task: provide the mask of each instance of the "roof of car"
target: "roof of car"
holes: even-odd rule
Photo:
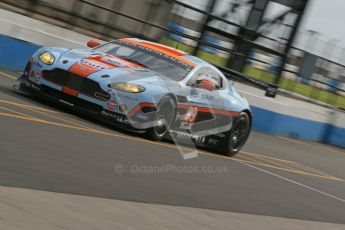
[[[134,38],[123,38],[118,40],[134,44],[154,50],[168,56],[172,57],[189,65],[193,67],[194,67],[199,64],[204,63],[208,63],[204,61],[183,51],[174,48],[161,44],[145,40]]]

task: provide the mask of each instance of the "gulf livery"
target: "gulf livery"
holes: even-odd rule
[[[235,155],[245,143],[251,130],[251,111],[247,100],[238,94],[228,79],[214,66],[196,57],[176,49],[153,42],[132,38],[125,38],[102,44],[93,40],[88,42],[89,49],[70,49],[51,47],[44,47],[35,52],[28,62],[23,75],[18,79],[17,88],[28,93],[39,95],[43,99],[58,103],[100,119],[110,124],[132,131],[146,133],[146,137],[156,141],[169,138],[183,142],[188,141],[197,145],[210,147],[228,156]]]

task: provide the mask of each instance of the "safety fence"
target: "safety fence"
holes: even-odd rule
[[[227,76],[235,80],[244,82],[265,90],[271,90],[268,94],[274,95],[277,87],[274,83],[278,82],[280,88],[345,109],[344,86],[341,75],[345,67],[332,61],[317,56],[316,65],[310,77],[301,76],[300,68],[303,64],[303,58],[307,53],[301,49],[293,48],[287,59],[287,65],[281,66],[281,59],[284,55],[281,51],[284,44],[282,41],[265,36],[261,37],[258,42],[250,41],[227,32],[222,36],[220,26],[230,28],[234,31],[241,29],[241,24],[216,15],[215,13],[207,11],[176,0],[165,0],[139,1],[133,0],[125,1],[82,0],[64,1],[46,0],[0,0],[10,6],[21,9],[24,14],[95,37],[106,40],[127,36],[136,37],[164,43],[194,54],[220,67]],[[248,61],[243,74],[227,68],[228,61],[245,56]],[[236,39],[240,39],[242,43],[248,44],[253,49],[247,56],[233,50],[233,44]],[[204,20],[194,21],[181,16],[181,9],[185,9],[189,13],[197,14],[200,19],[207,17],[208,21],[212,21],[211,25],[205,24]],[[283,69],[283,77],[279,78],[277,74],[279,69]],[[332,69],[337,69],[336,74]],[[202,30],[207,30],[206,34]]]

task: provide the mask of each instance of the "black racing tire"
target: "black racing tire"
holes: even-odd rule
[[[172,97],[170,96],[164,96],[158,104],[157,109],[157,113],[155,117],[156,121],[164,119],[164,124],[150,128],[146,130],[146,137],[151,140],[153,141],[157,141],[161,140],[167,136],[171,127],[175,120],[176,114],[176,104]]]
[[[232,127],[229,131],[225,133],[225,139],[224,144],[220,152],[225,155],[230,157],[236,155],[241,149],[246,142],[249,136],[251,128],[251,122],[250,118],[248,114],[244,112],[241,112],[239,116],[235,118]]]

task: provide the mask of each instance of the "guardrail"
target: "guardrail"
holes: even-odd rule
[[[144,34],[143,29],[139,32],[124,27],[116,23],[110,23],[107,21],[96,20],[81,13],[80,9],[85,5],[93,7],[96,12],[97,9],[141,24],[145,28],[154,28],[158,30],[161,35],[164,33],[176,34],[185,38],[193,40],[199,44],[217,49],[232,55],[233,58],[246,56],[232,50],[206,41],[197,37],[193,36],[170,29],[165,26],[161,25],[129,15],[118,10],[111,9],[95,3],[89,0],[74,0],[69,9],[60,5],[54,4],[51,2],[39,0],[27,1],[2,0],[2,2],[27,10],[27,14],[33,15],[35,13],[50,17],[65,23],[67,28],[71,28],[76,27],[85,29],[85,31],[95,33],[90,36],[99,36],[100,39],[109,38],[109,31],[120,31],[128,35],[154,41],[158,40]],[[325,81],[313,80],[309,82],[305,81],[295,84],[294,82],[299,82],[298,72],[287,68],[279,64],[271,63],[252,57],[246,57],[250,60],[271,66],[272,68],[281,69],[284,73],[289,73],[293,76],[298,76],[293,78],[293,82],[287,85],[285,89],[295,92],[301,93],[305,96],[315,99],[322,99],[318,98],[318,89],[315,90],[314,83],[324,86],[321,90],[326,91],[330,91],[328,98],[322,102],[345,108],[345,98],[340,98],[339,93],[345,94],[345,90]],[[265,76],[263,79],[252,74],[248,75],[240,73],[232,72],[232,76],[237,79],[264,90],[274,89],[267,94],[273,96],[277,86],[270,84],[276,81],[269,78],[265,80]],[[237,24],[218,16],[191,6],[185,3],[175,0],[162,0],[162,2],[166,2],[173,5],[177,5],[201,14],[205,17],[209,17],[210,20],[215,20],[242,29],[241,25]],[[233,39],[239,39],[253,48],[257,48],[264,52],[268,52],[283,58],[284,54],[277,51],[248,40],[226,33],[225,35]],[[304,88],[309,92],[301,92],[297,87],[302,84],[310,84],[312,88]],[[206,26],[208,31],[212,32],[215,29],[218,34],[222,34],[219,29]],[[259,35],[263,38],[271,41],[278,42],[277,40],[263,35]],[[344,105],[337,103],[338,98],[342,99]],[[150,12],[158,9],[152,4]],[[95,26],[88,25],[80,22],[85,22],[90,23]],[[271,74],[272,78],[277,78],[278,76]],[[292,46],[292,49],[299,50],[298,48]],[[322,59],[330,63],[330,60]],[[345,68],[345,66],[339,65],[341,68]],[[224,71],[227,73],[230,71]]]

